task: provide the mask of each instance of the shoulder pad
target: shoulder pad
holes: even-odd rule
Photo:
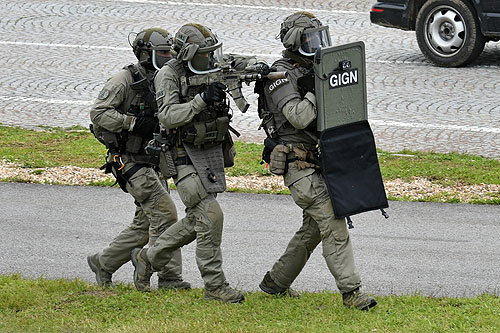
[[[138,74],[138,70],[135,65],[136,64],[131,64],[124,66],[122,69],[129,71],[134,77],[134,74]]]
[[[284,78],[282,79],[278,79],[270,82],[270,83],[267,87],[269,93],[272,94],[276,91],[279,87],[284,86],[290,83],[290,82],[288,78]]]
[[[132,78],[132,84],[136,82],[141,81],[143,78],[139,71],[138,67],[137,69],[137,64],[130,64],[122,68],[126,70],[131,74]]]
[[[295,67],[292,60],[287,58],[282,58],[273,63],[272,67],[276,67],[278,70],[283,69],[287,70],[294,69]]]
[[[182,64],[177,61],[177,59],[172,59],[168,61],[166,65],[167,65],[175,71],[175,72],[179,77],[186,76],[186,72]]]

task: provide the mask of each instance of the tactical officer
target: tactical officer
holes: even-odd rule
[[[94,134],[108,149],[106,172],[112,172],[121,188],[133,196],[136,206],[135,215],[131,224],[126,228],[103,251],[87,257],[90,268],[96,275],[97,283],[101,286],[110,286],[112,282],[112,274],[130,259],[132,249],[153,243],[162,232],[177,221],[177,213],[175,205],[170,196],[167,183],[155,170],[156,159],[144,151],[158,125],[158,121],[155,115],[157,109],[152,78],[156,69],[160,69],[166,61],[171,59],[170,50],[173,40],[172,35],[163,29],[151,28],[139,32],[131,45],[138,62],[125,67],[107,81],[97,98],[90,112],[91,128]],[[172,254],[173,260],[166,266],[160,269],[158,275],[158,287],[169,289],[190,289],[190,284],[182,280],[181,252],[179,248]]]
[[[315,94],[300,87],[297,82],[299,78],[307,74],[312,70],[314,54],[317,48],[331,45],[327,26],[323,26],[313,14],[306,12],[297,12],[287,17],[281,25],[280,38],[285,48],[282,58],[272,65],[279,71],[286,71],[288,75],[287,79],[269,81],[264,85],[259,98],[261,118],[268,137],[265,142],[265,159],[269,159],[271,172],[283,175],[285,185],[289,188],[293,199],[297,205],[303,209],[303,223],[289,243],[284,253],[265,275],[259,286],[266,293],[298,297],[299,293],[289,288],[301,271],[315,248],[321,241],[323,250],[323,255],[341,293],[344,305],[364,310],[376,305],[375,299],[360,291],[361,279],[355,264],[351,242],[344,218],[336,220],[320,164],[316,147],[318,142],[316,119],[317,115]]]
[[[186,216],[163,233],[152,247],[145,249],[136,249],[132,251],[132,261],[135,267],[134,282],[138,290],[149,290],[151,272],[159,270],[171,261],[175,250],[196,240],[196,261],[205,285],[205,299],[236,303],[244,300],[243,293],[230,287],[223,273],[221,246],[223,223],[223,213],[216,199],[216,193],[225,191],[224,156],[221,144],[228,138],[229,117],[224,84],[217,82],[209,85],[189,86],[189,78],[196,74],[204,74],[219,70],[218,66],[222,61],[222,44],[211,30],[199,24],[187,24],[182,26],[176,34],[172,51],[177,57],[170,61],[157,73],[154,81],[159,112],[159,120],[168,130],[169,140],[172,144],[173,158],[175,162],[175,184],[180,197],[186,207]]]

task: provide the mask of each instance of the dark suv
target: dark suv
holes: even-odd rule
[[[431,61],[439,66],[452,67],[467,65],[480,55],[486,42],[491,40],[498,41],[500,37],[500,0],[388,0],[378,2],[373,6],[370,15],[371,22],[383,26],[415,31],[419,47],[424,55]]]

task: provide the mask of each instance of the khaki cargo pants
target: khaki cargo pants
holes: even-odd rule
[[[355,265],[353,251],[347,227],[344,219],[336,219],[323,176],[317,172],[313,172],[293,182],[289,187],[293,199],[297,205],[303,209],[303,224],[290,241],[284,253],[274,265],[269,273],[278,286],[285,288],[289,287],[301,271],[315,248],[321,242],[324,257],[328,267],[335,279],[337,286],[341,293],[349,292],[361,286],[360,276]],[[294,176],[299,173],[293,164],[289,164],[288,176]]]
[[[152,266],[155,271],[169,263],[177,249],[196,240],[196,262],[204,282],[206,289],[212,290],[217,288],[226,282],[222,267],[222,255],[220,247],[222,238],[223,214],[214,194],[206,192],[197,173],[192,165],[181,165],[176,167],[178,175],[175,180],[176,187],[180,197],[186,207],[186,216],[163,232],[153,246],[148,249],[147,255]]]
[[[136,172],[130,179],[130,183],[126,185],[128,191],[135,200],[137,205],[134,217],[132,223],[119,234],[109,245],[109,246],[100,252],[99,257],[100,263],[102,268],[109,273],[113,273],[124,264],[131,259],[131,253],[132,249],[147,245],[152,246],[161,233],[177,221],[177,213],[175,205],[169,194],[166,181],[151,168],[147,167],[143,167]],[[179,249],[172,254],[172,260],[158,272],[158,276],[166,280],[173,280],[182,279],[182,265],[181,250]],[[123,171],[125,172],[131,168],[135,163],[129,162]]]

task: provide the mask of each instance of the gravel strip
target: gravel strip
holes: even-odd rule
[[[416,178],[409,182],[397,179],[384,182],[387,194],[397,198],[404,198],[410,200],[421,200],[430,197],[440,196],[442,201],[453,198],[465,202],[480,199],[485,200],[498,199],[500,194],[500,185],[492,184],[468,185],[458,183],[451,186],[444,186],[433,183],[425,178]],[[20,168],[16,164],[4,161],[0,162],[0,181],[14,181],[32,183],[75,185],[86,185],[104,182],[108,180],[114,181],[114,179],[99,169],[70,166],[32,169],[28,168]],[[241,189],[277,191],[286,189],[281,176],[261,176],[252,175],[248,176],[227,177],[227,188]]]

